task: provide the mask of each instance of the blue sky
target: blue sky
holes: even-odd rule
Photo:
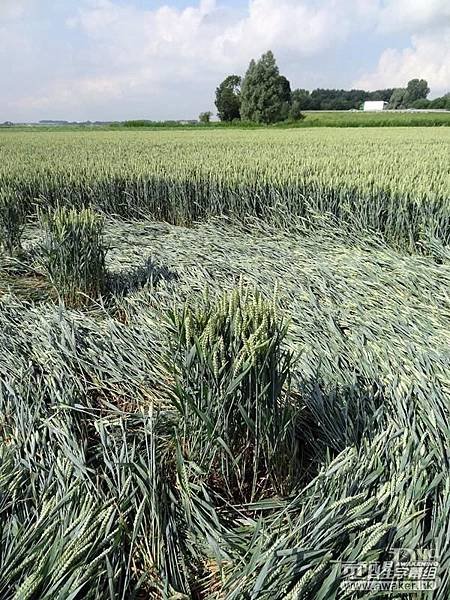
[[[281,72],[289,78],[293,87],[360,87],[372,89],[405,85],[411,77],[426,77],[435,96],[450,91],[450,0],[0,0],[0,66],[2,74],[0,93],[0,120],[33,121],[42,119],[99,120],[137,118],[163,119],[196,117],[201,110],[214,110],[214,90],[218,83],[229,73],[244,74],[249,61],[271,48],[277,57]]]

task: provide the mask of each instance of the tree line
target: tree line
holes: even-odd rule
[[[430,92],[427,81],[423,79],[412,79],[405,88],[387,88],[374,91],[331,89],[316,89],[311,92],[305,89],[291,90],[290,82],[285,76],[281,75],[272,51],[267,51],[258,61],[252,60],[243,78],[235,74],[227,76],[217,88],[215,102],[220,120],[227,122],[238,120],[267,124],[285,121],[296,121],[303,118],[302,110],[345,110],[360,109],[365,101],[375,100],[386,101],[390,109],[423,108],[450,109],[450,93],[433,100],[427,98]],[[200,114],[200,121],[208,122],[212,114],[208,112]]]

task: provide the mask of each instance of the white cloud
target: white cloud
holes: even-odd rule
[[[378,27],[380,31],[386,32],[405,31],[420,32],[431,27],[442,27],[450,24],[450,4],[449,0],[390,0],[380,6],[378,21]]]
[[[31,44],[29,38],[24,30],[20,27],[22,19],[26,16],[33,5],[33,0],[0,0],[0,66],[3,75],[9,71],[14,60],[18,56],[24,56],[30,52],[31,48]]]
[[[416,77],[425,78],[428,82],[434,94],[437,95],[448,92],[450,88],[450,27],[429,33],[414,35],[411,41],[411,47],[400,50],[396,49],[386,49],[382,54],[374,71],[360,78],[354,85],[369,89],[376,89],[382,87],[404,87],[409,80]]]
[[[232,20],[233,13],[218,5],[215,0],[202,0],[198,5],[188,7],[182,10],[164,6],[155,10],[140,10],[134,7],[116,4],[109,0],[97,0],[91,2],[68,21],[70,27],[80,29],[102,46],[102,52],[116,52],[115,60],[142,62],[150,58],[172,59],[181,64],[194,59],[205,65],[213,63],[217,67],[233,64],[240,67],[256,54],[261,53],[268,48],[294,50],[301,55],[311,55],[328,47],[348,34],[349,24],[346,12],[342,10],[343,3],[330,0],[323,2],[321,6],[310,6],[308,2],[299,2],[295,0],[249,0],[247,16]],[[339,27],[335,27],[338,12],[341,18]],[[117,47],[121,51],[117,57]]]
[[[119,118],[129,116],[150,116],[156,118],[191,116],[210,107],[215,85],[230,72],[244,73],[250,59],[271,48],[279,59],[281,68],[292,76],[309,74],[309,83],[320,80],[325,85],[345,85],[352,77],[347,71],[332,72],[331,53],[347,42],[351,57],[352,36],[364,32],[370,45],[371,36],[379,40],[398,31],[411,35],[411,48],[386,50],[381,54],[378,66],[361,78],[357,85],[371,88],[404,84],[412,76],[425,76],[434,89],[449,88],[448,66],[450,46],[446,26],[450,9],[450,0],[277,0],[243,0],[240,9],[227,6],[226,0],[192,0],[191,5],[181,9],[169,5],[153,8],[149,0],[146,7],[122,0],[19,0],[0,0],[0,67],[6,75],[0,105],[7,119],[12,115],[40,117],[53,113],[70,118]],[[308,86],[307,76],[302,82],[293,82]]]
[[[82,55],[89,73],[44,82],[43,87],[21,97],[16,105],[23,110],[51,109],[53,105],[60,113],[67,110],[73,113],[78,106],[98,105],[99,96],[107,97],[110,104],[146,94],[150,98],[159,92],[162,97],[183,92],[188,87],[198,96],[211,98],[214,87],[221,78],[231,71],[243,73],[249,61],[271,47],[274,51],[293,55],[300,61],[333,46],[349,34],[351,24],[343,0],[327,0],[318,5],[292,0],[249,0],[247,13],[243,15],[220,5],[214,0],[202,0],[195,5],[182,9],[165,6],[155,9],[144,9],[110,0],[84,0],[78,10],[66,19],[66,25],[73,34],[84,36]],[[335,28],[337,15],[340,15],[340,26]]]
[[[268,48],[294,51],[300,56],[306,56],[315,54],[333,45],[338,40],[344,39],[349,34],[350,24],[348,16],[342,9],[342,3],[334,2],[323,2],[321,6],[312,7],[307,2],[295,2],[291,0],[252,0],[249,5],[249,15],[224,31],[215,42],[216,51],[226,53],[232,51],[235,55],[245,57],[263,51]],[[339,27],[335,26],[339,14]]]
[[[378,4],[375,30],[379,33],[410,33],[410,46],[402,48],[387,48],[381,54],[374,70],[365,74],[353,83],[356,86],[370,89],[405,86],[409,80],[416,77],[424,78],[428,81],[434,96],[450,91],[450,0],[388,0]]]
[[[34,4],[34,0],[1,0],[0,9],[0,23],[17,20],[24,16],[27,12]]]

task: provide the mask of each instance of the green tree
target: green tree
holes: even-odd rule
[[[410,108],[419,109],[426,109],[430,107],[430,102],[428,99],[422,98],[416,100],[410,104],[409,105]]]
[[[389,108],[394,109],[400,109],[405,107],[405,103],[406,89],[404,88],[396,88],[393,92],[390,99],[389,104]]]
[[[216,90],[216,99],[215,104],[217,108],[219,117],[221,121],[232,121],[236,119],[240,119],[241,97],[241,77],[234,75],[230,75],[222,82]]]
[[[294,121],[302,120],[304,116],[301,111],[309,108],[310,104],[310,95],[309,91],[301,89],[297,89],[292,92],[291,97],[291,103],[289,111],[289,120]]]
[[[313,108],[313,103],[311,99],[311,95],[309,91],[305,89],[297,89],[292,92],[292,108],[294,108],[294,104],[299,110],[308,110]]]
[[[450,110],[450,93],[446,93],[442,98],[443,102],[443,108],[447,110]]]
[[[297,101],[293,101],[289,110],[288,116],[289,120],[294,121],[299,121],[304,119],[305,117],[303,114],[299,104]]]
[[[289,81],[280,74],[273,52],[269,51],[257,61],[251,61],[242,85],[241,96],[241,116],[243,120],[269,124],[282,120],[287,117],[291,103],[291,93]]]
[[[291,107],[292,103],[292,93],[290,83],[288,79],[284,76],[280,75],[279,78],[279,92],[282,103],[279,120],[287,120],[290,116]]]
[[[241,117],[243,120],[250,121],[254,115],[255,95],[255,89],[257,88],[256,63],[254,59],[252,59],[242,82],[241,93]]]
[[[404,103],[407,107],[411,105],[418,100],[426,99],[430,91],[427,81],[423,79],[416,79],[409,80],[407,87],[404,99]]]
[[[429,104],[429,108],[434,109],[443,109],[450,110],[450,93],[448,93],[443,96],[432,100],[431,100]]]
[[[213,113],[209,111],[205,112],[203,112],[199,115],[199,119],[200,123],[209,123]]]

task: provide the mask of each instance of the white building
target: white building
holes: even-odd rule
[[[386,108],[388,103],[384,101],[365,101],[364,103],[363,110],[369,112],[373,112],[382,111]]]

